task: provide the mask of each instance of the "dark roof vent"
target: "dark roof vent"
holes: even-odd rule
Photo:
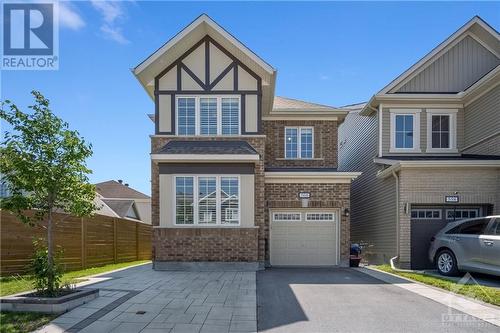
[[[130,185],[127,183],[123,184],[127,187]]]
[[[123,180],[119,179],[118,180],[118,181],[121,185],[123,182]]]

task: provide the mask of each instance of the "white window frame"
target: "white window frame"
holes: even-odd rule
[[[475,211],[476,212],[476,216],[473,218],[479,218],[481,213],[479,208],[459,208],[455,209],[446,209],[445,212],[446,216],[446,220],[450,221],[457,220],[453,218],[448,218],[448,212],[454,212],[454,213],[458,211],[467,211],[470,213],[471,211]],[[471,217],[468,217],[464,219],[467,219]],[[464,218],[459,218],[462,219]]]
[[[275,222],[301,222],[303,217],[302,216],[302,212],[292,211],[275,211],[277,212],[272,212],[272,221]],[[296,220],[278,219],[275,216],[279,214],[284,215],[298,215],[300,219]]]
[[[432,208],[427,208],[429,209],[423,208],[414,208],[416,209],[411,209],[410,214],[410,219],[415,220],[441,220],[442,218],[442,209]],[[439,216],[437,217],[430,217],[432,218],[422,217],[422,218],[418,216],[418,212],[422,212],[421,211],[425,212],[430,211],[435,212],[433,211],[437,211],[439,214]],[[412,217],[412,214],[414,211],[417,212],[417,217]]]
[[[457,117],[458,109],[426,109],[427,127],[427,145],[426,152],[437,153],[441,153],[445,152],[452,153],[458,153],[457,144]],[[449,138],[450,148],[432,148],[432,116],[449,116],[450,121],[449,128]]]
[[[416,153],[421,152],[420,145],[420,117],[421,109],[390,109],[390,153]],[[401,115],[403,116],[408,115],[413,115],[413,148],[396,148],[396,137],[395,133],[396,129],[396,116]]]
[[[177,136],[193,136],[189,134],[179,134],[179,128],[178,130],[179,123],[178,100],[181,98],[195,98],[195,132],[194,136],[209,137],[214,135],[201,134],[201,109],[200,98],[213,98],[217,99],[217,136],[232,137],[241,135],[241,129],[242,125],[241,120],[241,95],[215,95],[207,94],[205,95],[176,95],[175,100],[175,132]],[[234,98],[238,99],[239,110],[238,113],[238,134],[222,134],[222,98]]]
[[[315,154],[314,149],[314,127],[312,126],[286,126],[284,129],[284,155],[285,159],[290,160],[295,160],[299,159],[304,160],[310,160],[314,159]],[[312,153],[310,158],[302,158],[301,155],[301,131],[304,129],[309,129],[311,130],[312,140]],[[297,131],[297,158],[287,157],[286,145],[287,143],[287,138],[286,133],[287,129],[296,129]]]
[[[337,221],[336,214],[335,212],[319,211],[314,211],[310,212],[305,212],[305,219],[303,219],[307,222],[335,222]],[[310,219],[308,216],[311,214],[330,214],[332,215],[332,219],[319,219],[321,220]]]
[[[195,227],[199,228],[204,227],[236,227],[241,226],[241,211],[242,207],[241,194],[241,179],[240,175],[230,174],[176,174],[173,175],[172,198],[173,203],[172,216],[173,225],[180,227]],[[181,177],[193,177],[193,201],[194,205],[193,210],[193,224],[178,224],[176,217],[176,180]],[[216,223],[208,224],[210,223],[199,223],[199,178],[203,178],[205,177],[216,178]],[[222,224],[221,201],[221,197],[220,193],[221,187],[221,178],[238,178],[238,215],[237,223],[230,223]]]

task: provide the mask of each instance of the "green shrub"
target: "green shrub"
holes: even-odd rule
[[[61,291],[61,280],[63,273],[62,267],[59,262],[62,251],[59,251],[53,258],[53,263],[51,266],[49,263],[48,248],[43,240],[36,240],[33,242],[35,250],[30,266],[33,277],[33,283],[38,295],[41,295],[51,297],[57,296]]]

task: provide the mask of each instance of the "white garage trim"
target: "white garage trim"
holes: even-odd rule
[[[269,209],[270,227],[270,264],[273,266],[297,266],[320,267],[337,266],[340,262],[340,209],[304,209],[293,208],[289,209]],[[302,247],[307,253],[301,255]],[[330,234],[332,239],[325,239],[325,234],[328,238]],[[294,246],[294,241],[302,245]],[[330,224],[333,229],[327,230]],[[329,247],[328,243],[335,246]],[[327,253],[331,250],[331,256]],[[320,229],[315,232],[315,228]],[[304,233],[304,237],[300,236]],[[294,255],[296,259],[292,258]]]

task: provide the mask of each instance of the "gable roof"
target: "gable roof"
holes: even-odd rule
[[[383,101],[396,99],[400,100],[415,101],[442,101],[450,103],[461,103],[466,96],[481,89],[491,86],[498,72],[500,65],[497,65],[486,72],[468,87],[464,87],[462,91],[452,92],[423,92],[413,93],[396,91],[423,72],[450,50],[467,37],[471,37],[473,41],[478,43],[500,61],[500,33],[478,16],[475,16],[416,63],[396,78],[383,88],[368,101],[361,112],[362,115],[368,115],[374,112],[376,106]]]
[[[449,49],[467,33],[471,34],[471,30],[476,29],[476,32],[483,32],[489,34],[495,38],[498,44],[500,40],[500,34],[492,27],[481,18],[479,16],[475,16],[465,24],[421,59],[379,91],[378,94],[385,94],[395,90],[411,79],[418,72],[433,63],[433,61],[445,53]],[[480,43],[484,46],[488,46],[489,51],[496,55],[498,57],[500,57],[500,45],[495,45],[489,46],[485,43]],[[473,34],[471,35],[478,41],[478,37]]]
[[[274,99],[273,107],[273,111],[292,111],[296,110],[305,111],[337,111],[338,108],[331,106],[308,102],[296,99],[289,98],[277,96]]]
[[[150,199],[150,197],[130,187],[113,180],[109,180],[111,181],[107,181],[95,184],[97,193],[99,193],[104,199],[108,198],[133,199]]]
[[[135,202],[132,200],[109,200],[103,199],[102,201],[116,213],[119,217],[124,218],[128,217],[128,213],[131,208],[136,215],[137,215],[137,211],[135,208]]]
[[[180,57],[204,37],[208,35],[230,52],[253,71],[262,78],[263,85],[274,86],[276,70],[275,69],[222,27],[206,14],[202,14],[184,28],[173,37],[134,68],[133,67],[132,71],[151,97],[154,97],[153,85],[154,79],[157,75]]]

